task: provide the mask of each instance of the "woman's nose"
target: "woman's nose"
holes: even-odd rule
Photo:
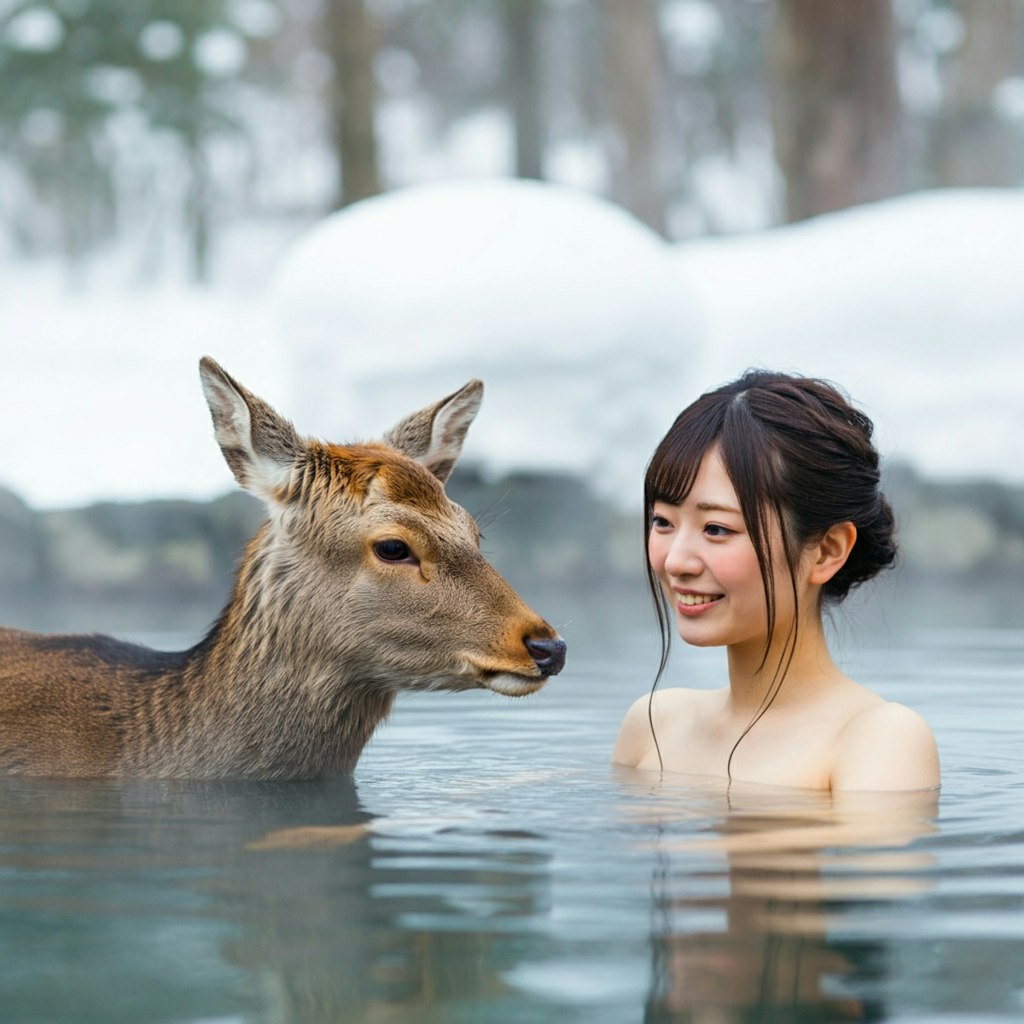
[[[665,572],[671,576],[691,576],[699,574],[702,570],[703,564],[695,548],[692,537],[687,531],[679,530],[673,538],[665,560]]]

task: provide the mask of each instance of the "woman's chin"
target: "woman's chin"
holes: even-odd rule
[[[714,634],[694,629],[693,624],[687,621],[677,622],[677,632],[683,642],[690,646],[704,648],[722,646],[727,643],[726,639],[718,634]]]

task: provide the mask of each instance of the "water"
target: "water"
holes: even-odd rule
[[[822,795],[627,773],[609,767],[608,756],[624,708],[646,687],[653,658],[651,637],[639,634],[602,658],[576,649],[569,669],[534,698],[516,703],[488,694],[407,696],[370,746],[352,780],[288,784],[0,780],[0,1022],[150,1022],[585,1022],[1020,1021],[1024,1016],[1024,774],[1018,739],[1024,719],[1024,633],[946,630],[861,650],[852,657],[852,674],[924,713],[936,730],[945,765],[942,797],[835,802]],[[676,679],[709,683],[720,669],[720,652],[692,652],[676,666]]]

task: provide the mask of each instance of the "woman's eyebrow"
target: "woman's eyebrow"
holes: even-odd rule
[[[723,512],[739,515],[741,514],[740,510],[731,506],[715,502],[701,501],[696,504],[696,508],[700,511]]]

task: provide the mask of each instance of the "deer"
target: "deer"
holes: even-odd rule
[[[205,355],[200,361],[200,378],[217,443],[237,483],[263,501],[268,516],[244,550],[227,604],[204,638],[185,652],[160,651],[101,635],[58,635],[0,627],[0,772],[43,776],[280,779],[296,780],[350,774],[377,726],[390,714],[398,691],[455,691],[482,688],[513,698],[533,694],[565,666],[565,640],[530,608],[481,553],[477,521],[444,491],[484,392],[479,379],[403,419],[378,441],[335,444],[299,435],[292,424]]]

